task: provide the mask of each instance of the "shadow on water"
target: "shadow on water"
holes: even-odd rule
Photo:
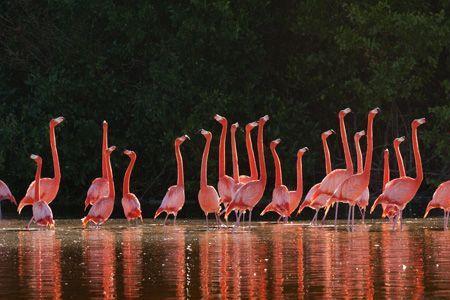
[[[142,298],[238,298],[261,299],[310,298],[334,299],[339,298],[363,299],[382,298],[411,298],[450,297],[450,232],[441,230],[441,219],[428,220],[407,220],[403,232],[392,232],[390,224],[382,222],[370,222],[366,225],[358,225],[355,231],[348,233],[346,226],[330,227],[311,227],[301,223],[280,224],[268,223],[255,223],[251,228],[247,226],[237,229],[216,227],[207,229],[201,221],[182,221],[176,226],[163,226],[154,223],[132,226],[123,221],[112,220],[102,229],[79,230],[79,221],[62,220],[58,221],[56,230],[22,231],[24,221],[2,221],[0,239],[0,298],[44,299],[77,298],[129,299]]]

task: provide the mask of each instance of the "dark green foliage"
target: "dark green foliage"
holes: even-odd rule
[[[449,6],[446,1],[434,1],[430,4],[417,1],[169,1],[34,1],[17,0],[0,2],[0,178],[8,183],[17,198],[21,198],[34,175],[34,166],[28,154],[38,153],[44,156],[44,176],[52,176],[48,135],[48,120],[63,114],[66,120],[56,131],[61,160],[63,179],[59,198],[54,205],[72,205],[80,209],[91,180],[100,175],[101,120],[106,119],[110,125],[110,142],[120,149],[112,157],[119,195],[127,158],[120,152],[125,148],[134,149],[139,156],[132,180],[132,189],[143,199],[162,199],[167,187],[176,181],[176,170],[173,149],[173,138],[187,133],[194,139],[183,144],[188,202],[196,202],[203,139],[194,133],[200,128],[212,130],[214,137],[209,168],[209,182],[217,183],[217,157],[220,126],[212,118],[216,112],[243,126],[267,113],[272,117],[267,126],[266,142],[279,137],[284,140],[279,148],[286,183],[293,189],[295,185],[295,154],[298,148],[308,146],[311,150],[304,158],[305,191],[324,176],[323,158],[319,134],[330,128],[338,129],[337,111],[350,106],[355,113],[348,118],[349,139],[356,130],[365,129],[367,110],[380,105],[382,113],[375,123],[375,148],[372,196],[380,192],[382,152],[396,136],[406,135],[408,139],[403,147],[408,174],[415,175],[410,143],[410,122],[416,117],[427,117],[428,123],[421,128],[420,137],[424,161],[425,179],[421,194],[412,207],[417,215],[438,183],[449,179],[450,163],[450,63],[449,59],[450,29]],[[343,156],[338,138],[331,137],[333,167],[343,166]],[[238,144],[242,174],[249,174],[242,132]],[[269,177],[273,175],[272,161],[267,150]],[[273,182],[269,180],[267,192],[269,196]],[[395,161],[391,160],[393,173],[396,177]]]

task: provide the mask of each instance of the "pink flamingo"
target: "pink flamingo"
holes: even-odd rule
[[[417,192],[423,180],[423,174],[422,163],[419,148],[418,135],[417,133],[418,127],[426,122],[425,117],[420,119],[416,119],[411,123],[412,131],[412,139],[414,156],[416,167],[416,177],[413,178],[406,176],[394,179],[387,183],[384,191],[375,201],[371,209],[371,214],[378,204],[386,203],[396,205],[399,210],[399,212],[394,220],[394,229],[398,218],[400,221],[400,231],[402,228],[402,212],[406,205],[410,202]]]
[[[184,172],[183,165],[183,160],[180,148],[186,139],[190,140],[189,136],[183,134],[183,136],[176,138],[174,143],[176,162],[177,160],[177,184],[169,187],[164,197],[160,206],[156,212],[154,218],[156,219],[162,212],[166,212],[166,217],[164,221],[165,226],[167,219],[170,214],[173,214],[174,218],[174,225],[175,225],[178,212],[181,210],[185,202]]]
[[[50,142],[53,162],[54,174],[54,178],[41,178],[40,187],[40,199],[44,201],[48,204],[52,202],[56,197],[59,190],[61,175],[55,135],[55,127],[59,124],[64,121],[64,117],[60,117],[51,120],[49,125],[50,129]],[[18,213],[20,214],[22,209],[26,206],[34,204],[34,199],[35,191],[34,193],[35,180],[29,186],[26,193],[24,197],[20,202],[18,206]]]
[[[386,149],[384,150],[383,161],[384,166],[383,173],[383,184],[382,191],[384,191],[387,183],[390,181],[390,176],[389,155],[389,151],[390,150]],[[391,221],[398,211],[395,205],[387,204],[382,204],[383,211],[382,218],[388,217],[390,221]]]
[[[365,135],[365,131],[358,131],[354,136],[354,140],[356,149],[357,159],[357,173],[362,173],[363,171],[363,159],[360,145],[360,141],[361,137]],[[367,187],[358,199],[356,203],[360,211],[362,217],[362,221],[364,224],[365,219],[365,215],[366,209],[369,203],[369,191],[368,187]]]
[[[270,149],[274,160],[275,172],[275,186],[272,193],[272,200],[259,215],[263,216],[266,212],[271,211],[277,212],[280,216],[280,218],[287,218],[289,215],[289,202],[290,196],[287,187],[283,184],[282,179],[282,174],[281,163],[278,155],[276,151],[276,148],[282,140],[276,139],[270,143]]]
[[[340,131],[341,139],[344,151],[346,165],[346,169],[336,169],[327,174],[320,184],[319,188],[316,190],[311,199],[311,204],[316,207],[321,207],[325,206],[330,196],[332,196],[335,190],[342,182],[353,174],[353,164],[347,137],[345,123],[344,119],[347,114],[351,112],[351,108],[347,108],[340,111],[339,114],[339,119]],[[336,205],[335,216],[335,226],[337,222],[338,208],[339,203],[337,201]],[[326,215],[325,213],[322,219],[323,223],[325,219]]]
[[[352,175],[343,181],[337,188],[333,194],[329,199],[327,203],[327,209],[324,215],[326,215],[330,206],[336,202],[343,202],[349,204],[348,220],[348,224],[354,225],[354,210],[357,200],[363,193],[365,189],[367,189],[370,182],[370,176],[372,163],[373,149],[373,123],[375,116],[379,113],[380,109],[376,108],[369,112],[368,116],[367,131],[367,139],[366,160],[363,172]]]
[[[113,210],[114,206],[115,195],[114,182],[111,164],[110,161],[110,154],[117,148],[114,146],[110,146],[112,147],[107,148],[106,155],[106,160],[108,164],[107,169],[108,180],[109,186],[109,191],[108,195],[101,198],[91,207],[89,211],[87,216],[81,219],[83,228],[85,228],[90,221],[98,226],[106,222],[109,218]]]
[[[298,207],[303,194],[303,173],[302,162],[303,156],[307,150],[308,151],[310,150],[306,147],[299,149],[297,153],[297,158],[296,171],[297,181],[296,190],[290,191],[289,192],[289,217]]]
[[[440,208],[445,211],[444,212],[444,229],[447,230],[448,228],[448,222],[450,211],[450,180],[440,184],[434,193],[432,199],[427,206],[426,211],[424,215],[424,218],[426,218],[430,210],[436,208]]]
[[[231,140],[232,158],[233,176],[234,184],[232,193],[234,194],[238,188],[239,188],[244,184],[242,180],[246,180],[247,182],[250,177],[246,176],[241,178],[239,170],[239,166],[237,150],[236,139],[236,131],[239,126],[238,122],[233,124],[232,123],[230,130]]]
[[[265,115],[259,119],[258,128],[258,138],[257,143],[258,149],[258,156],[260,172],[260,178],[257,180],[251,181],[240,188],[234,195],[232,200],[226,209],[225,216],[227,217],[231,211],[236,210],[242,211],[249,210],[249,223],[251,223],[251,219],[252,211],[255,205],[259,202],[263,195],[267,181],[267,177],[265,160],[264,155],[263,135],[264,127],[265,123],[269,120],[269,116]],[[239,223],[239,216],[236,224],[237,226]]]
[[[92,181],[91,186],[89,187],[85,201],[85,206],[84,210],[86,210],[89,205],[92,205],[101,198],[107,196],[109,192],[109,185],[107,177],[107,169],[106,154],[106,150],[108,147],[108,123],[105,121],[103,121],[102,144],[102,177],[96,178]]]
[[[126,217],[128,221],[139,218],[141,222],[143,221],[142,217],[142,213],[139,201],[135,194],[130,192],[130,178],[137,156],[135,152],[126,149],[123,153],[128,156],[129,156],[130,160],[129,166],[128,166],[124,177],[123,184],[123,189],[122,206]]]
[[[227,129],[228,123],[226,118],[216,114],[214,117],[215,120],[221,124],[222,128],[220,139],[219,148],[219,173],[218,190],[220,197],[220,203],[224,203],[225,207],[231,201],[234,189],[234,181],[232,177],[226,175],[226,157],[225,153]]]
[[[248,157],[250,173],[250,176],[244,175],[240,175],[239,178],[239,182],[246,184],[247,183],[251,181],[259,179],[258,178],[258,173],[255,156],[253,149],[252,141],[251,136],[251,132],[254,128],[258,126],[258,122],[251,122],[246,125],[245,130],[245,134],[246,148]]]
[[[29,157],[36,162],[37,168],[35,176],[35,180],[36,184],[34,186],[34,194],[32,208],[33,215],[26,227],[28,230],[32,222],[33,222],[41,226],[52,228],[54,227],[54,223],[53,216],[52,212],[49,206],[45,201],[40,199],[40,184],[42,183],[41,179],[42,161],[42,157],[33,154]]]
[[[323,204],[318,201],[311,203],[312,197],[317,190],[320,186],[320,183],[317,183],[310,189],[306,195],[304,200],[300,206],[298,210],[297,215],[298,215],[305,209],[303,208],[309,207],[315,210],[316,212],[310,224],[314,224],[317,222],[317,218],[319,210],[323,207]],[[333,130],[329,130],[322,133],[321,136],[322,144],[324,153],[326,174],[327,176],[331,171],[331,167],[332,169],[331,162],[330,153],[327,141],[328,137],[336,132]]]
[[[17,205],[15,198],[12,194],[6,183],[1,180],[0,181],[0,201],[3,200],[8,200],[12,202],[13,204]]]
[[[218,225],[222,224],[219,218],[220,202],[219,195],[214,187],[207,184],[207,165],[210,147],[212,136],[211,132],[201,129],[201,134],[205,137],[206,141],[204,151],[202,157],[201,169],[200,184],[200,189],[198,195],[198,200],[201,208],[205,214],[206,222],[207,227],[208,225],[208,214],[214,212]]]

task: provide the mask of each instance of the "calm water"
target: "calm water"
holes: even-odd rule
[[[348,232],[343,225],[336,230],[330,227],[314,228],[301,223],[282,224],[257,223],[251,228],[206,230],[202,222],[182,221],[175,227],[156,225],[149,220],[143,225],[132,227],[122,221],[111,221],[102,229],[81,230],[79,220],[57,220],[57,231],[47,230],[22,231],[26,221],[0,221],[1,232],[0,237],[0,299],[17,298],[35,299],[48,298],[153,298],[251,298],[255,299],[308,298],[403,298],[450,297],[450,231],[443,232],[440,219],[428,220],[408,220],[403,232],[391,232],[390,225],[380,222],[357,226],[355,232]]]

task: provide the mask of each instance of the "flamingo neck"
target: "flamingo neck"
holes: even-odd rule
[[[220,138],[219,149],[219,178],[225,176],[225,165],[226,161],[225,150],[226,145],[227,125],[227,120],[224,120],[222,124],[222,129]]]
[[[54,176],[55,180],[59,183],[61,178],[61,173],[60,171],[59,158],[56,144],[55,129],[55,125],[50,125],[50,141],[52,156],[54,172]]]
[[[136,158],[135,154],[134,156],[133,154],[130,159],[130,162],[125,173],[123,184],[123,195],[130,193],[130,180],[131,174],[135,164]]]
[[[275,171],[275,187],[278,187],[282,185],[283,184],[282,175],[281,163],[275,147],[271,147],[270,150],[271,150],[274,161]]]
[[[300,199],[302,198],[303,190],[303,180],[302,161],[302,155],[298,155],[297,158],[297,163],[296,167],[297,175],[297,181],[296,194],[298,199]]]
[[[258,135],[257,139],[258,147],[258,157],[260,172],[260,181],[262,182],[263,186],[265,186],[267,181],[267,173],[265,159],[264,153],[263,136],[264,123],[263,123],[258,126]]]
[[[356,151],[357,157],[357,173],[362,173],[363,171],[363,160],[361,148],[360,143],[360,138],[355,136],[354,140],[355,142]]]
[[[35,175],[35,192],[34,199],[33,203],[40,201],[40,181],[42,166],[42,161],[37,161],[37,167]]]
[[[207,186],[207,165],[210,147],[211,139],[211,137],[207,137],[206,140],[204,151],[202,156],[201,169],[200,183],[200,187],[203,188]]]
[[[366,179],[366,180],[370,181],[370,175],[372,162],[373,152],[373,123],[375,115],[369,115],[368,119],[367,130],[367,141],[366,158],[364,168],[364,175]]]
[[[346,116],[339,116],[340,129],[341,139],[343,147],[345,157],[346,167],[347,170],[352,172],[353,174],[353,164],[351,155],[348,141],[347,136],[345,123],[344,118]]]
[[[331,165],[331,160],[330,153],[326,137],[323,137],[322,140],[324,154],[325,158],[325,162],[326,174],[328,175],[331,171],[332,166]]]
[[[394,148],[396,156],[398,166],[399,174],[400,177],[405,177],[406,175],[406,173],[403,159],[400,148],[400,144],[399,143],[395,141],[394,144]]]
[[[231,140],[232,154],[233,174],[233,178],[236,184],[237,183],[239,182],[239,167],[237,151],[236,138],[236,131],[232,129],[231,132]]]
[[[108,130],[106,126],[103,127],[102,140],[102,178],[107,179],[107,171],[106,154],[106,150],[108,147],[108,140],[107,138]]]
[[[107,168],[107,176],[108,180],[109,192],[108,197],[110,198],[114,198],[115,196],[115,191],[113,175],[112,170],[111,161],[110,159],[111,153],[106,152],[106,160],[108,165]]]
[[[255,156],[253,148],[251,136],[251,132],[250,130],[246,130],[246,146],[248,157],[250,172],[250,176],[252,180],[257,180],[258,176],[258,171],[257,169]]]
[[[183,161],[179,144],[175,144],[175,152],[177,167],[177,186],[184,186],[184,176]]]
[[[383,163],[384,161],[383,176],[383,186],[382,191],[384,191],[387,183],[390,181],[390,174],[389,157],[389,151],[384,151],[384,158]]]
[[[417,127],[415,125],[412,129],[412,135],[413,137],[412,142],[413,146],[414,158],[416,166],[416,177],[415,179],[418,185],[420,185],[423,179],[423,173],[421,155],[420,155],[418,139]]]

